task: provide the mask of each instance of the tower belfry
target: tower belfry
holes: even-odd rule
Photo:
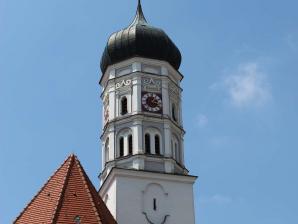
[[[100,175],[101,185],[100,194],[119,224],[135,224],[148,223],[161,224],[165,223],[176,224],[194,224],[194,208],[193,187],[196,177],[189,175],[184,163],[184,136],[185,132],[183,128],[181,98],[182,90],[180,86],[183,76],[179,71],[181,60],[181,53],[174,43],[163,30],[149,25],[145,17],[139,0],[136,14],[134,20],[128,27],[112,34],[109,38],[101,60],[102,75],[100,82],[102,89],[101,97],[103,102],[103,132],[101,137],[102,145],[102,171]]]

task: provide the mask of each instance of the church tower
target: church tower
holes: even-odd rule
[[[185,132],[183,128],[182,113],[182,100],[181,96],[182,90],[180,86],[183,76],[179,71],[181,60],[181,55],[179,50],[165,32],[148,24],[146,20],[139,0],[136,15],[132,23],[126,28],[111,35],[109,39],[101,60],[102,75],[100,82],[102,89],[101,98],[103,102],[103,132],[101,137],[102,145],[102,171],[100,175],[101,185],[99,193],[109,209],[119,224],[144,224],[148,223],[155,224],[195,224],[193,187],[196,177],[189,175],[184,163],[184,145],[183,141]]]

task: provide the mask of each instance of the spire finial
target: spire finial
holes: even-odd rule
[[[141,0],[138,0],[138,3],[136,15],[134,19],[134,20],[131,25],[140,24],[147,24],[146,18],[145,17],[143,13],[141,2]]]

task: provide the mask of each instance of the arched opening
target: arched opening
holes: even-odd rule
[[[155,154],[160,155],[160,139],[159,135],[155,135]]]
[[[175,104],[172,104],[172,119],[175,121],[177,121],[176,108]]]
[[[129,135],[128,138],[128,147],[129,155],[132,155],[133,153],[133,140],[132,135]]]
[[[150,134],[145,134],[145,152],[148,154],[152,153],[151,152],[150,138]]]
[[[105,143],[105,162],[106,164],[109,160],[109,138],[108,138]]]
[[[128,113],[127,98],[128,97],[123,97],[121,100],[121,115],[124,115]]]
[[[122,136],[119,141],[119,156],[122,157],[124,156],[124,139]]]

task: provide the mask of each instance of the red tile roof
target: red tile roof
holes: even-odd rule
[[[98,194],[95,188],[86,174],[75,154],[68,157],[68,158],[47,182],[14,222],[16,224],[76,224],[75,218],[80,219],[81,222],[76,223],[99,224],[116,224],[116,222],[103,201]]]

